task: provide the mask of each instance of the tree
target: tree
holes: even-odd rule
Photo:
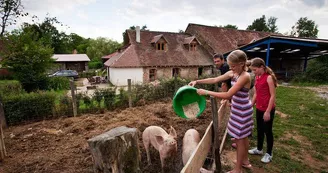
[[[23,11],[24,7],[21,4],[21,0],[0,0],[0,14],[1,20],[2,20],[0,24],[1,30],[0,36],[1,38],[4,34],[5,30],[7,26],[16,24],[16,19],[21,16],[26,16],[29,14],[27,13],[23,13]]]
[[[102,63],[101,57],[102,57],[105,55],[111,54],[112,53],[122,46],[121,44],[113,40],[102,37],[98,37],[97,39],[92,39],[89,41],[89,45],[87,48],[87,54],[88,56],[91,60],[90,64],[95,63]]]
[[[270,17],[267,22],[266,19],[265,15],[262,15],[262,17],[254,20],[252,24],[248,26],[246,30],[260,31],[276,33],[278,32],[278,27],[276,25],[277,18],[275,17]]]
[[[297,22],[292,28],[291,36],[299,37],[316,38],[317,38],[318,32],[319,32],[318,27],[319,26],[315,24],[315,21],[311,20],[310,20],[306,17],[301,17]]]
[[[229,28],[233,29],[237,29],[239,28],[235,25],[228,24],[222,27],[225,28]],[[221,27],[221,26],[220,25],[220,27]]]
[[[267,27],[265,15],[262,15],[262,17],[254,20],[252,24],[248,26],[246,30],[261,31],[263,31],[268,32],[269,30],[268,25]]]
[[[53,63],[53,59],[51,57],[53,53],[53,49],[48,46],[45,46],[41,39],[38,38],[32,31],[26,30],[14,30],[11,34],[6,35],[4,45],[5,49],[2,55],[3,59],[2,64],[6,67],[12,72],[13,72],[14,78],[20,81],[25,90],[29,92],[35,90],[41,89],[45,87],[46,79],[45,73]]]
[[[267,24],[268,30],[269,32],[276,33],[278,32],[278,27],[276,25],[277,18],[275,17],[270,17],[268,20]]]

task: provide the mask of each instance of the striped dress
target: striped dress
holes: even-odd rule
[[[253,126],[253,117],[252,119],[253,112],[253,108],[251,104],[251,102],[249,98],[248,88],[243,87],[243,88],[238,91],[232,96],[231,105],[231,115],[229,119],[228,126],[228,133],[233,137],[237,139],[241,139],[247,137],[251,134]],[[231,81],[232,86],[236,83],[239,76],[237,77],[233,77]]]

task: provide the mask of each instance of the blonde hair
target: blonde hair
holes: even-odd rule
[[[255,58],[251,60],[251,65],[249,66],[254,67],[255,67],[259,68],[263,66],[264,67],[264,71],[270,75],[272,76],[274,83],[274,84],[276,88],[278,84],[277,79],[274,73],[270,67],[266,66],[264,60],[260,58]]]
[[[246,67],[247,55],[241,50],[236,50],[234,51],[233,51],[228,55],[227,60],[233,63],[244,63],[243,70],[246,71]]]

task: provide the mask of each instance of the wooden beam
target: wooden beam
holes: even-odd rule
[[[181,173],[199,173],[203,165],[207,155],[210,150],[212,142],[213,132],[212,133],[213,127],[213,121],[211,121],[211,122],[207,128],[205,133],[202,139],[193,153],[188,161],[184,167],[181,171]]]

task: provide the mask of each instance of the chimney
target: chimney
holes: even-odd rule
[[[140,26],[136,26],[136,42],[139,43],[140,43]]]
[[[73,54],[77,54],[77,50],[75,48],[73,51]]]

